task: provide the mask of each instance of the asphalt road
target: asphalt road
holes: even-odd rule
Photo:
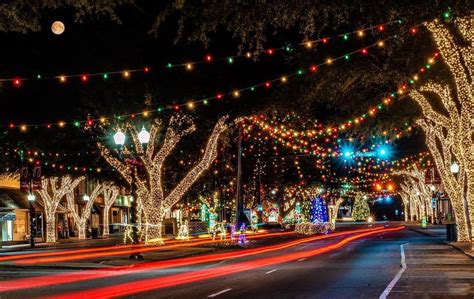
[[[401,269],[401,252],[400,245],[404,245],[407,258],[407,268],[388,297],[404,298],[437,296],[459,298],[465,296],[472,299],[474,265],[472,260],[442,244],[441,240],[407,230],[400,231],[374,235],[351,241],[340,248],[334,248],[324,253],[303,258],[297,258],[306,252],[333,245],[343,240],[344,236],[301,244],[283,249],[237,258],[163,269],[154,269],[97,279],[94,272],[87,272],[87,280],[70,283],[63,283],[67,277],[57,279],[58,284],[37,288],[23,288],[18,291],[0,292],[0,298],[23,298],[57,296],[63,296],[67,298],[87,298],[124,295],[133,298],[341,298],[378,298],[383,292]],[[38,281],[53,274],[70,272],[61,270],[26,268],[20,271],[0,270],[0,288],[22,277],[38,276]],[[444,277],[444,284],[436,280],[425,279],[427,272],[416,272],[423,268],[423,260],[432,259],[433,255],[439,257],[439,263],[443,260],[449,261],[444,269],[433,271],[432,260],[430,266],[433,277]],[[461,274],[461,280],[456,280],[454,273]],[[286,256],[290,258],[282,263],[279,259]],[[238,270],[244,267],[241,272],[231,273]],[[429,247],[434,248],[435,252],[430,251]],[[430,294],[430,289],[437,292]],[[426,252],[422,248],[429,248]]]

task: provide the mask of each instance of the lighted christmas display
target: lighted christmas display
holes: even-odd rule
[[[138,130],[131,124],[126,127],[131,136],[135,150],[141,162],[143,163],[146,176],[152,179],[149,181],[144,179],[137,173],[132,172],[124,161],[115,156],[103,145],[99,144],[102,154],[109,164],[116,169],[129,184],[135,183],[137,190],[137,199],[143,206],[145,221],[145,238],[146,244],[161,244],[162,223],[165,212],[178,202],[185,193],[194,183],[209,167],[217,154],[217,146],[220,134],[226,130],[225,117],[220,119],[215,126],[205,148],[201,161],[193,167],[175,187],[165,196],[162,184],[163,175],[162,170],[165,160],[175,148],[182,137],[191,133],[196,129],[190,118],[176,115],[171,118],[171,119],[161,144],[161,148],[157,149],[156,138],[162,126],[161,121],[155,121],[151,126],[149,136],[149,141],[145,149],[144,145],[140,142]],[[125,153],[129,152],[128,147],[124,146],[123,151]]]
[[[370,215],[370,209],[367,201],[367,197],[362,195],[363,194],[358,194],[355,199],[352,209],[352,217],[354,221],[367,221]]]
[[[310,215],[310,219],[312,223],[323,223],[328,221],[328,216],[326,204],[322,198],[318,196],[318,197],[313,198],[311,208]]]

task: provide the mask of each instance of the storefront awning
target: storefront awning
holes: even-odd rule
[[[0,221],[12,221],[16,220],[16,216],[15,212],[10,212],[0,211]]]

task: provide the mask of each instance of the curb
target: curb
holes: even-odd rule
[[[465,255],[471,258],[472,259],[474,259],[474,254],[469,253],[465,251],[464,250],[464,249],[458,246],[457,246],[454,244],[447,241],[444,241],[444,243],[461,252]]]

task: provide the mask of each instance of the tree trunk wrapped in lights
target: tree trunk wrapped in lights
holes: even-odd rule
[[[453,85],[430,82],[421,87],[419,91],[415,90],[411,91],[410,96],[422,107],[423,117],[418,122],[425,132],[427,145],[434,159],[445,189],[451,201],[456,219],[458,237],[458,241],[469,241],[474,235],[473,231],[474,227],[474,115],[473,83],[472,79],[474,60],[474,43],[473,18],[471,14],[470,16],[455,19],[456,32],[451,32],[446,24],[438,22],[430,22],[425,25],[431,33],[443,59],[452,74]],[[445,112],[438,112],[436,103],[429,96],[436,95],[441,101],[442,107]],[[454,160],[460,166],[457,174],[452,173],[450,167]],[[466,195],[467,206],[464,204]]]
[[[162,125],[158,120],[152,123],[150,130],[150,138],[146,150],[139,141],[137,129],[130,122],[126,127],[132,138],[136,157],[143,165],[143,171],[145,175],[141,176],[139,173],[131,172],[127,163],[112,155],[106,147],[99,143],[98,145],[104,157],[109,164],[119,171],[119,172],[130,185],[134,180],[137,196],[143,207],[145,222],[145,244],[150,245],[162,244],[162,222],[166,212],[181,199],[185,193],[210,166],[217,156],[217,148],[219,137],[227,128],[226,121],[227,117],[223,117],[216,123],[205,148],[201,159],[166,196],[163,190],[163,165],[166,159],[176,147],[182,137],[195,131],[195,125],[189,117],[176,115],[171,118],[160,148],[157,150],[157,136],[161,129]],[[130,151],[124,146],[122,155],[127,155]],[[132,176],[136,177],[132,181]]]
[[[109,215],[110,209],[115,202],[119,193],[119,188],[111,183],[104,183],[103,188],[104,204],[103,225],[103,236],[109,236],[109,221],[110,217]]]
[[[410,203],[409,202],[410,198],[408,193],[407,195],[405,192],[400,192],[399,194],[402,200],[404,208],[404,221],[408,221],[409,217],[408,216],[408,207]]]
[[[69,176],[66,176],[59,179],[56,177],[47,178],[43,179],[43,189],[38,191],[39,196],[38,203],[42,205],[44,209],[45,213],[46,221],[46,243],[56,243],[56,221],[55,214],[56,216],[56,211],[61,201],[67,193],[71,192],[84,178],[84,177],[73,179]],[[58,181],[60,181],[59,187],[58,185]]]
[[[411,195],[411,198],[417,201],[418,206],[421,208],[421,215],[426,217],[429,209],[432,221],[433,223],[435,216],[431,207],[432,201],[431,203],[432,196],[431,191],[427,184],[425,184],[424,179],[424,172],[415,165],[409,170],[405,170],[394,173],[404,178],[404,182],[400,186],[403,194]]]
[[[352,211],[352,216],[353,220],[358,221],[367,221],[370,215],[370,210],[366,197],[361,195],[359,192],[356,196]]]
[[[88,201],[87,201],[85,206],[81,213],[79,213],[79,210],[76,210],[74,197],[74,191],[72,188],[66,195],[67,202],[69,211],[70,211],[72,216],[73,216],[74,222],[78,229],[78,238],[81,240],[86,239],[86,230],[87,222],[90,217],[93,204],[99,195],[103,190],[103,185],[100,183],[98,183],[91,194]]]
[[[337,199],[333,207],[330,207],[329,212],[330,217],[331,229],[334,230],[336,226],[336,222],[337,216],[339,210],[339,206],[343,203],[345,199],[341,197]]]

